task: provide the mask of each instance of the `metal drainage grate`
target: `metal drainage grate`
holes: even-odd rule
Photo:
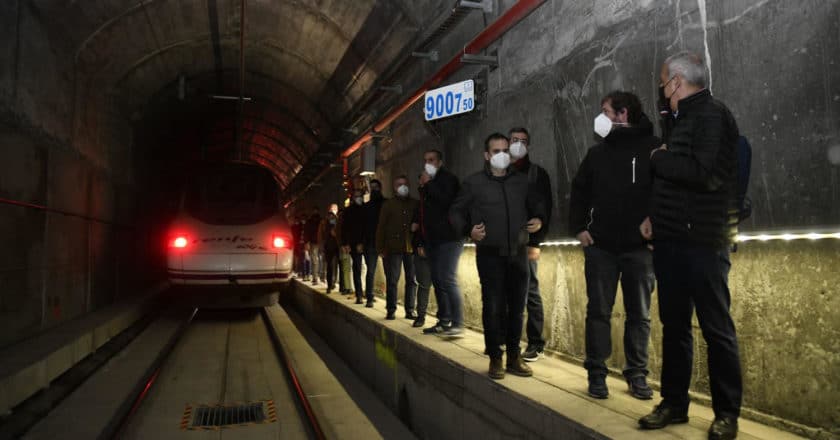
[[[208,429],[212,430],[253,424],[272,423],[276,421],[276,409],[272,400],[238,404],[196,405],[186,405],[181,424],[181,429]]]

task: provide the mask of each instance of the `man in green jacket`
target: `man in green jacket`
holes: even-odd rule
[[[416,284],[413,260],[412,237],[411,226],[413,215],[418,206],[418,201],[409,196],[408,178],[403,174],[393,179],[394,197],[385,201],[382,207],[376,232],[376,240],[377,252],[382,258],[386,281],[386,306],[387,314],[386,319],[391,320],[395,319],[395,313],[397,306],[397,287],[400,277],[401,265],[406,275],[404,304],[406,313],[405,317],[412,320],[416,318],[415,305]]]

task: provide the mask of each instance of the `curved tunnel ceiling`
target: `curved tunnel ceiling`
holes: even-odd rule
[[[235,151],[237,102],[212,100],[210,95],[239,95],[240,22],[240,0],[102,0],[96,1],[32,0],[31,7],[40,13],[63,47],[72,48],[77,100],[77,118],[81,127],[94,126],[100,110],[94,103],[112,102],[144,130],[158,132],[154,145],[170,161],[200,159],[214,160],[237,159],[257,163],[270,169],[284,188],[309,160],[321,160],[318,151],[341,137],[344,122],[412,38],[448,0],[279,0],[267,1],[247,0],[245,18],[245,84],[243,93],[252,100],[244,104],[241,151]]]

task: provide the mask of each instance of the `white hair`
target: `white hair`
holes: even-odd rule
[[[682,51],[667,58],[664,63],[667,67],[669,80],[678,74],[689,83],[699,87],[706,87],[706,70],[703,58],[697,54],[687,51]]]

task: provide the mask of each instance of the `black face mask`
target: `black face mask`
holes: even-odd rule
[[[381,197],[381,191],[379,190],[372,190],[371,193],[371,197],[373,198],[377,198]]]
[[[670,99],[665,96],[664,87],[659,87],[659,95],[657,104],[659,112],[662,132],[662,139],[664,143],[667,143],[669,137],[673,127],[674,119],[672,111],[670,107]]]

